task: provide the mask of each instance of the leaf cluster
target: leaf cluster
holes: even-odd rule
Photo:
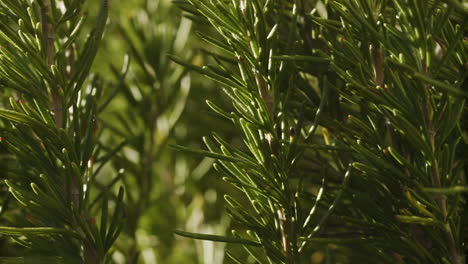
[[[121,231],[126,212],[123,203],[124,188],[120,188],[118,195],[111,198],[107,190],[94,197],[92,193],[96,176],[94,164],[102,164],[101,153],[97,147],[100,131],[96,118],[99,111],[99,99],[102,92],[102,83],[97,75],[90,78],[90,69],[97,52],[107,19],[108,2],[103,0],[91,32],[82,43],[82,33],[87,14],[82,14],[83,1],[1,1],[0,6],[1,20],[0,47],[0,88],[13,96],[10,100],[10,106],[0,109],[1,124],[0,129],[2,150],[9,154],[10,165],[2,175],[11,194],[23,209],[21,221],[0,228],[0,234],[11,236],[18,243],[30,250],[22,255],[37,254],[65,259],[70,262],[102,263],[107,258],[107,253]],[[95,203],[100,203],[101,207],[96,210]]]
[[[217,65],[195,66],[173,57],[175,61],[218,82],[233,105],[234,112],[208,101],[208,106],[220,116],[230,121],[243,140],[244,146],[235,146],[216,134],[203,139],[209,151],[174,146],[178,149],[217,159],[214,168],[223,178],[243,193],[244,199],[225,197],[230,215],[240,227],[232,232],[234,237],[211,236],[181,232],[177,234],[194,238],[242,244],[250,257],[259,263],[304,263],[315,252],[326,256],[329,261],[395,263],[463,263],[467,236],[466,177],[466,79],[467,75],[466,8],[456,1],[351,1],[316,1],[307,4],[299,1],[237,1],[191,0],[176,2],[197,22],[210,24],[217,34],[199,33],[200,37],[219,51],[211,54]],[[238,264],[245,262],[230,253],[231,259]],[[352,245],[359,241],[359,251]]]

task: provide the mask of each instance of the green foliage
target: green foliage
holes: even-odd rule
[[[229,214],[239,226],[233,230],[233,237],[206,236],[201,234],[177,233],[187,237],[227,242],[243,243],[248,255],[258,263],[307,263],[314,252],[324,253],[330,263],[464,263],[467,237],[466,174],[466,80],[467,74],[466,7],[456,1],[442,3],[438,1],[315,1],[308,3],[297,1],[224,1],[190,0],[178,3],[197,21],[208,21],[216,31],[216,35],[200,33],[201,37],[220,51],[211,55],[218,65],[194,66],[173,58],[177,62],[218,82],[231,101],[233,109],[207,102],[213,111],[231,122],[243,141],[243,146],[231,144],[216,134],[203,140],[210,152],[175,148],[217,159],[214,168],[224,179],[242,192],[245,198],[225,196]],[[235,263],[245,263],[234,254],[229,254]],[[359,241],[359,250],[352,245]]]
[[[89,72],[98,48],[107,19],[108,3],[103,0],[90,34],[85,38],[80,35],[87,15],[81,15],[82,1],[3,1],[0,5],[0,11],[2,15],[0,41],[1,48],[0,77],[2,90],[11,95],[9,109],[0,109],[2,148],[9,155],[5,157],[11,165],[1,172],[11,194],[19,204],[15,206],[24,208],[23,215],[15,215],[15,219],[10,219],[12,227],[0,227],[0,234],[12,236],[16,242],[29,249],[23,255],[36,255],[60,257],[70,263],[103,263],[106,259],[107,253],[118,236],[125,218],[125,209],[123,205],[123,188],[114,199],[106,190],[94,201],[90,199],[95,176],[93,169],[95,158],[99,156],[96,148],[99,135],[96,119],[102,87],[97,76],[90,78]],[[103,205],[97,210],[91,207],[96,201]],[[109,203],[113,204],[114,209],[109,211]]]
[[[319,0],[309,1],[233,0],[119,1],[50,0],[4,0],[0,2],[0,206],[0,263],[222,263],[226,246],[227,263],[465,263],[468,252],[467,115],[467,5],[460,0]],[[219,207],[226,206],[229,220]],[[206,150],[198,145],[202,135]],[[224,202],[215,198],[224,193]]]

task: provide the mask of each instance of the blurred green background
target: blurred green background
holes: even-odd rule
[[[111,263],[224,263],[224,244],[207,241],[197,241],[174,235],[173,230],[180,230],[223,235],[231,224],[223,208],[223,194],[228,190],[227,186],[218,176],[211,172],[212,159],[192,156],[171,149],[168,145],[175,144],[198,148],[203,148],[202,136],[215,129],[228,138],[236,139],[230,135],[230,129],[226,122],[209,113],[205,100],[223,101],[220,90],[215,84],[199,75],[190,73],[183,67],[171,61],[166,55],[171,54],[191,63],[201,64],[208,59],[203,49],[203,44],[194,32],[207,25],[202,23],[194,25],[190,19],[184,17],[180,9],[168,0],[129,0],[123,1],[109,0],[110,15],[100,50],[93,65],[93,76],[89,77],[88,87],[99,84],[105,90],[100,102],[101,112],[97,118],[100,136],[95,169],[100,171],[97,177],[98,185],[93,198],[103,190],[110,189],[115,193],[122,184],[125,188],[128,221],[113,249]],[[20,224],[25,221],[25,214],[8,192],[8,187],[2,182],[0,186],[0,199],[5,208],[0,208],[0,221],[2,225]],[[1,236],[0,241],[0,257],[17,257],[29,254],[25,249],[15,244],[11,238]],[[98,13],[100,1],[87,0],[83,9],[88,27],[82,32],[89,32]],[[13,161],[0,146],[0,176],[13,169]],[[117,153],[105,166],[100,166],[108,154]],[[2,90],[0,97],[7,99],[11,94]],[[100,204],[96,202],[94,208],[98,216]],[[82,42],[86,39],[86,34],[81,35]],[[6,99],[0,106],[8,105]]]
[[[103,149],[116,147],[124,141],[124,145],[109,166],[104,167],[100,173],[102,186],[109,185],[117,174],[127,189],[127,204],[129,212],[129,222],[116,243],[112,259],[117,263],[224,263],[224,244],[207,241],[197,241],[173,235],[173,230],[181,230],[222,235],[227,231],[230,223],[223,206],[223,195],[228,189],[223,181],[211,171],[212,160],[189,155],[171,149],[167,144],[175,144],[203,149],[202,137],[214,130],[235,141],[234,137],[229,135],[230,128],[228,123],[211,114],[205,104],[207,99],[217,102],[224,100],[217,85],[198,74],[189,72],[181,66],[170,61],[167,55],[172,54],[188,62],[201,65],[209,59],[203,49],[204,43],[194,34],[205,24],[195,23],[183,16],[181,10],[168,0],[127,0],[129,1],[110,1],[110,17],[103,43],[93,68],[106,88],[104,99],[115,95],[100,116]],[[97,3],[88,2],[89,14],[97,10]]]

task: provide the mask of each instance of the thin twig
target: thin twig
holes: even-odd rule
[[[381,47],[376,45],[371,45],[372,60],[374,65],[374,75],[375,81],[377,85],[383,88],[385,88],[384,81],[384,61],[383,52]]]
[[[51,71],[55,61],[55,56],[56,52],[54,44],[55,40],[55,30],[51,20],[53,13],[51,2],[52,0],[43,0],[41,8],[41,22],[44,40],[44,50],[47,64]],[[60,87],[54,82],[50,83],[51,105],[51,109],[54,115],[55,123],[58,130],[64,127],[63,103],[60,93]],[[90,240],[87,238],[83,241],[84,255],[86,263],[95,264],[100,263],[99,257],[95,248],[93,248]],[[80,208],[80,203],[81,193],[80,191],[78,175],[71,175],[71,198],[73,205],[76,209]],[[67,193],[67,190],[63,189],[64,193]]]
[[[425,88],[427,100],[426,101],[425,114],[426,124],[429,136],[430,143],[433,156],[433,162],[431,170],[432,178],[432,183],[434,188],[442,188],[439,166],[439,164],[435,154],[436,150],[436,137],[435,128],[433,122],[433,115],[428,107],[433,107],[430,106],[431,102],[431,92],[428,87]],[[449,251],[449,256],[453,264],[462,264],[462,257],[458,248],[455,241],[454,237],[453,232],[450,225],[447,221],[448,212],[446,203],[447,197],[443,194],[435,194],[434,197],[442,214],[444,224],[444,228],[443,232],[447,242],[447,246]]]
[[[45,0],[43,1],[43,5],[41,8],[41,21],[44,38],[44,41],[46,57],[48,65],[50,66],[54,64],[55,49],[54,44],[55,39],[54,32],[54,28],[52,24],[50,23],[49,18],[50,18],[52,14],[51,5],[51,0]]]
[[[47,64],[50,68],[54,63],[55,53],[55,48],[54,44],[55,40],[55,33],[54,26],[49,19],[52,17],[52,13],[51,0],[44,0],[41,9],[41,22],[44,39],[44,48]],[[58,128],[63,128],[63,103],[60,96],[59,87],[53,82],[50,89],[51,95],[51,107],[53,111],[56,124]]]

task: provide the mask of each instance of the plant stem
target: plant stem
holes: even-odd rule
[[[49,66],[53,65],[54,63],[55,48],[54,45],[55,38],[54,33],[54,29],[53,25],[52,25],[47,17],[51,17],[52,13],[51,6],[51,0],[45,0],[43,1],[43,5],[41,8],[41,21],[43,33],[45,39],[44,40],[45,50],[47,62]]]
[[[51,16],[52,18],[53,12],[52,14],[51,0],[44,0],[41,9],[41,22],[44,39],[44,47],[47,64],[50,68],[53,64],[54,66],[55,48],[54,44],[55,40],[55,34],[54,25],[50,21]],[[60,96],[59,87],[54,83],[52,83],[50,93],[51,91],[51,107],[54,114],[54,118],[58,129],[63,127],[63,103]]]
[[[285,252],[288,264],[294,264],[295,255],[296,255],[292,248],[291,249],[292,232],[292,228],[291,222],[287,215],[286,214],[284,209],[278,209],[277,212],[280,223],[281,234],[282,238],[283,250]]]
[[[451,261],[455,264],[462,264],[462,258],[457,247],[450,224],[447,221],[448,212],[446,203],[447,197],[443,194],[436,194],[434,198],[437,202],[439,208],[442,213],[444,224],[444,233],[449,251]],[[438,161],[434,158],[434,163],[432,169],[433,183],[435,188],[441,188],[440,175]],[[431,144],[434,151],[434,141],[435,133],[431,130]]]
[[[52,18],[53,14],[51,2],[52,0],[43,0],[41,8],[41,22],[44,40],[44,48],[47,64],[52,72],[51,68],[54,64],[56,50],[54,45],[55,39],[55,31],[54,26],[49,19]],[[63,102],[60,93],[60,87],[54,82],[50,83],[51,105],[51,109],[54,115],[54,118],[57,129],[61,129],[64,125],[63,106]],[[95,248],[92,247],[92,243],[87,239],[81,243],[83,243],[85,262],[89,264],[98,264],[101,262],[98,254]],[[80,195],[79,186],[78,175],[71,174],[71,200],[73,205],[76,209],[80,208]],[[67,190],[63,189],[64,193],[67,193]]]
[[[377,45],[371,45],[372,60],[374,65],[374,76],[376,84],[381,87],[384,88],[384,63],[383,52],[381,47]]]
[[[84,247],[85,263],[90,264],[99,264],[102,262],[99,260],[99,256],[98,256],[96,251],[92,246],[90,242],[86,239],[83,244]]]
[[[436,143],[435,145],[436,137],[435,128],[433,122],[433,114],[431,114],[431,109],[429,109],[431,102],[431,93],[426,86],[426,98],[427,96],[425,111],[427,126],[433,159],[433,162],[431,170],[432,176],[432,183],[434,188],[442,188],[440,173],[438,161],[436,157]],[[450,225],[447,221],[448,212],[446,203],[447,197],[443,194],[435,194],[434,198],[437,202],[437,204],[442,214],[444,225],[444,230],[443,230],[449,252],[449,256],[453,264],[462,264],[462,257],[456,244],[452,230]]]

